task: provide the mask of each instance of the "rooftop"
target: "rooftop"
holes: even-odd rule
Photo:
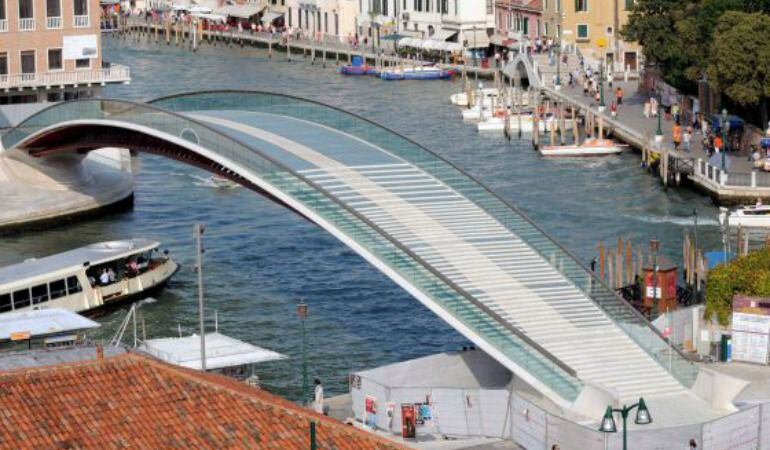
[[[131,239],[96,243],[90,245],[54,255],[29,260],[12,265],[0,268],[0,287],[7,283],[29,279],[56,271],[82,265],[87,262],[94,265],[113,260],[133,254],[150,250],[158,246],[160,242],[142,238],[135,238]]]
[[[272,361],[287,358],[282,354],[266,349],[215,332],[206,334],[205,346],[206,350],[206,363],[207,369],[214,369]],[[171,364],[194,369],[201,368],[200,347],[200,336],[195,334],[185,337],[151,339],[143,342],[138,349]]]
[[[100,324],[73,312],[58,308],[31,310],[19,312],[12,312],[0,314],[0,341],[11,340],[14,333],[23,333],[33,337],[97,328]]]
[[[317,424],[318,448],[357,449],[385,449],[402,447],[298,406],[268,393],[222,376],[176,367],[137,353],[130,352],[114,356],[68,364],[0,373],[2,424],[0,428],[0,441],[5,448],[184,448],[250,448],[305,449],[309,447],[309,423],[314,420]]]

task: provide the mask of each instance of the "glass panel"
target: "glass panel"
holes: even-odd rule
[[[0,312],[6,312],[12,310],[11,294],[9,293],[5,293],[7,294],[0,294]]]
[[[32,287],[31,291],[32,295],[32,305],[37,304],[48,301],[48,284],[43,284]]]
[[[33,0],[19,0],[19,19],[29,18],[33,18]]]
[[[67,287],[68,295],[70,295],[81,292],[83,290],[82,289],[78,280],[76,276],[72,276],[67,278]]]
[[[50,297],[52,300],[58,298],[63,297],[67,295],[65,280],[58,280],[50,283],[49,287]]]
[[[35,73],[35,51],[21,51],[21,65],[22,73],[27,74],[31,74]]]
[[[79,16],[88,15],[88,4],[87,0],[74,0],[74,15]]]
[[[14,291],[13,295],[14,309],[20,309],[18,308],[28,307],[30,304],[30,294],[29,289],[24,289],[22,290]]]
[[[60,70],[63,68],[62,61],[62,49],[48,49],[48,70]]]
[[[61,17],[61,5],[60,0],[46,0],[46,13],[47,17]]]

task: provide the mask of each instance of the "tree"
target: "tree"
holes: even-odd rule
[[[770,43],[766,38],[770,32],[770,17],[761,13],[749,13],[729,11],[720,16],[715,29],[707,71],[709,84],[742,106],[762,105],[760,111],[763,125],[767,123],[767,98],[770,94]]]

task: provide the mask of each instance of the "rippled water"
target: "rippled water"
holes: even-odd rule
[[[300,397],[300,334],[294,306],[300,297],[310,305],[308,328],[310,377],[321,377],[332,394],[347,391],[346,374],[352,371],[461,347],[465,340],[384,276],[322,230],[286,210],[244,189],[215,190],[199,182],[208,174],[163,158],[143,155],[136,159],[136,203],[133,211],[38,233],[0,238],[0,265],[62,251],[96,241],[142,236],[161,240],[183,267],[157,302],[141,306],[149,337],[174,336],[180,324],[187,333],[195,329],[197,317],[192,228],[196,220],[206,223],[205,286],[209,316],[216,310],[222,332],[286,354],[291,359],[261,366],[260,375],[270,389],[294,399]],[[705,248],[719,247],[716,211],[707,198],[682,190],[663,191],[657,179],[643,173],[634,154],[594,160],[543,160],[525,140],[508,143],[500,137],[479,136],[472,124],[463,124],[457,110],[448,104],[448,94],[461,89],[460,82],[385,82],[371,78],[345,78],[336,73],[332,63],[327,70],[300,58],[289,64],[279,57],[272,61],[260,50],[232,48],[204,48],[195,55],[172,46],[148,44],[105,38],[106,59],[132,67],[132,85],[106,87],[105,97],[148,99],[180,92],[216,89],[249,89],[273,91],[308,97],[361,114],[420,142],[465,169],[528,213],[535,221],[586,262],[594,256],[597,241],[613,242],[620,235],[641,245],[654,235],[661,239],[664,252],[679,262],[682,230],[691,224],[691,209],[697,205],[701,218],[700,236]],[[99,336],[110,337],[126,310],[98,319],[104,324]]]

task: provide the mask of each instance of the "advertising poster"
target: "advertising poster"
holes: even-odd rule
[[[373,429],[376,428],[377,418],[377,411],[376,398],[368,395],[365,398],[366,425]]]

